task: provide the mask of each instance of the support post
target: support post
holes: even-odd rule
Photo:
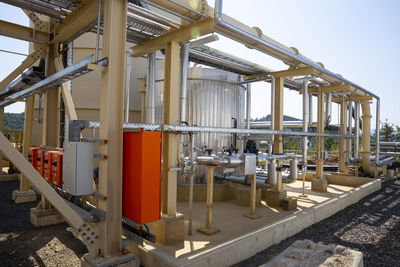
[[[206,221],[205,226],[204,228],[200,228],[197,230],[201,233],[208,235],[212,235],[216,233],[220,232],[220,229],[212,227],[212,215],[213,195],[213,185],[214,171],[214,167],[210,166],[208,166],[207,173],[207,188],[206,209]]]
[[[302,87],[303,91],[303,132],[308,132],[308,126],[309,112],[310,114],[309,107],[309,102],[308,102],[310,99],[308,93],[308,89],[309,81],[303,81]],[[302,141],[302,165],[302,177],[303,182],[302,185],[302,193],[298,196],[301,197],[306,198],[307,196],[305,193],[305,181],[307,172],[307,168],[308,146],[308,138],[305,136]]]
[[[145,114],[146,96],[146,79],[144,78],[138,78],[138,85],[139,91],[141,94],[141,123],[145,123]]]
[[[344,172],[346,171],[345,164],[345,143],[346,141],[344,137],[340,137],[339,140],[339,170],[340,172]],[[345,135],[346,131],[346,103],[344,98],[343,96],[340,106],[341,110],[340,115],[340,133],[341,135]]]
[[[122,127],[124,116],[124,104],[125,58],[127,5],[127,1],[119,0],[108,0],[103,2],[104,6],[103,39],[103,56],[107,57],[109,63],[107,69],[102,73],[101,80],[100,115],[100,125],[99,138],[108,140],[108,143],[98,147],[101,154],[108,155],[107,159],[99,161],[99,193],[107,197],[107,201],[99,201],[99,207],[106,212],[107,216],[105,221],[100,224],[101,231],[100,236],[100,255],[102,259],[120,256],[122,251],[122,242],[121,238],[122,230],[121,218],[122,214],[122,159],[123,137]]]
[[[260,218],[261,216],[255,214],[256,206],[256,190],[257,192],[256,183],[256,174],[251,174],[253,175],[250,175],[251,180],[250,195],[250,213],[248,214],[243,215],[248,218],[255,219]]]
[[[347,123],[348,125],[348,129],[347,133],[350,135],[352,135],[352,118],[353,108],[352,101],[349,101],[348,104],[348,119]],[[350,161],[352,157],[352,140],[353,139],[349,138],[347,140],[347,157]]]
[[[327,182],[326,178],[323,173],[323,167],[324,161],[323,157],[324,147],[324,137],[319,136],[317,139],[317,147],[316,178],[312,179],[312,183],[311,187],[312,191],[325,192],[327,191]],[[318,116],[317,127],[318,133],[324,133],[324,110],[325,100],[324,102],[325,94],[320,87],[318,93]]]
[[[184,237],[184,219],[183,215],[176,212],[177,198],[177,171],[168,171],[176,167],[178,156],[178,139],[176,135],[169,133],[163,135],[163,166],[162,175],[163,179],[162,184],[162,201],[161,205],[162,211],[162,216],[161,220],[153,223],[153,232],[160,243],[167,244],[183,241]],[[165,60],[164,99],[164,124],[176,124],[179,120],[179,106],[177,102],[179,98],[179,72],[180,46],[178,42],[172,41],[165,46]]]

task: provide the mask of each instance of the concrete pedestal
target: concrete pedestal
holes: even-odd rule
[[[36,192],[35,192],[32,190],[25,192],[18,190],[14,190],[12,193],[12,199],[16,204],[21,203],[32,202],[36,201],[37,197]]]
[[[54,209],[48,210],[40,210],[36,208],[31,208],[30,213],[30,220],[33,225],[37,227],[50,225],[57,224],[63,222],[64,222],[64,218],[58,211]]]
[[[249,206],[250,204],[250,187],[240,186],[242,187],[238,187],[236,191],[236,204],[242,206]],[[256,191],[256,206],[262,205],[261,204],[261,188],[258,188]]]
[[[283,190],[284,191],[267,190],[265,193],[265,200],[267,205],[269,206],[276,207],[280,207],[281,205],[281,200],[282,200],[287,197],[287,191]]]
[[[130,253],[129,254],[121,256],[121,257],[109,259],[104,261],[101,259],[92,260],[87,254],[85,255],[81,258],[82,264],[81,266],[90,267],[109,267],[113,266],[118,267],[139,267],[140,265],[140,261],[134,254]]]
[[[321,179],[314,178],[312,179],[311,188],[312,191],[321,192],[327,192],[328,181],[325,177]]]
[[[183,214],[176,213],[176,216],[165,216],[164,214],[160,220],[152,223],[152,232],[156,237],[156,241],[160,243],[165,245],[169,245],[184,240],[184,218]]]

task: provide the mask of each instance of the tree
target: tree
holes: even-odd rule
[[[390,124],[386,118],[386,120],[383,124],[379,132],[380,134],[380,141],[394,141],[395,137],[400,134],[398,130],[400,129],[398,128],[400,127],[396,126],[397,130],[397,134],[395,130],[394,124]]]

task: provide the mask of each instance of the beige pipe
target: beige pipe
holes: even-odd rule
[[[370,158],[370,126],[371,116],[372,118],[370,111],[370,104],[364,103],[362,105],[361,103],[362,109],[362,138],[361,149],[362,165],[365,172],[370,175],[373,174],[373,168],[371,167]]]

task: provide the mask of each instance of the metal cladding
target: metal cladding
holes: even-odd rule
[[[214,127],[245,128],[245,87],[236,84],[239,78],[237,74],[215,69],[194,67],[189,69],[188,77],[188,89],[187,116],[189,125],[206,126]],[[198,148],[205,146],[214,153],[220,152],[223,147],[229,148],[233,143],[232,134],[204,133],[199,133],[194,136],[194,145]],[[156,82],[156,123],[162,124],[163,119],[163,80],[161,79]],[[242,146],[239,141],[237,146]],[[241,147],[236,147],[241,151]]]

